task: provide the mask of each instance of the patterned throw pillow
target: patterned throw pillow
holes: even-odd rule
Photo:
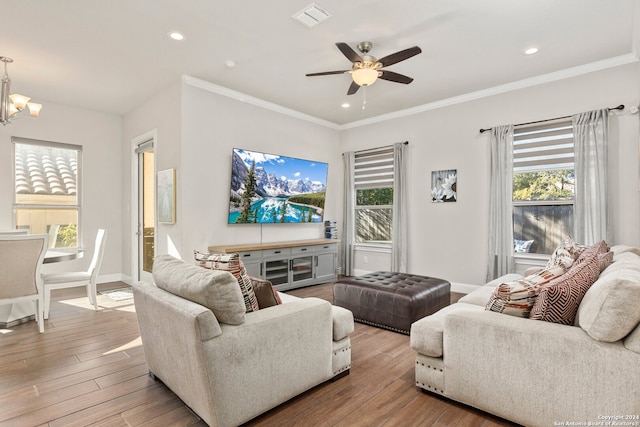
[[[614,253],[610,251],[609,252],[603,253],[598,254],[598,258],[599,268],[601,273],[610,265],[613,263],[613,259]]]
[[[547,267],[551,267],[557,265],[563,265],[566,272],[585,249],[585,247],[575,243],[571,237],[566,237],[556,249],[551,256],[546,266]]]
[[[522,240],[518,240],[514,239],[514,251],[517,253],[529,253],[534,242],[534,240],[530,240],[526,241]]]
[[[542,287],[554,279],[565,273],[565,268],[561,265],[557,265],[545,269],[529,276],[509,282],[503,283],[497,286],[485,307],[488,310],[519,317],[528,318],[531,310]]]
[[[197,264],[204,268],[216,270],[228,271],[235,277],[240,287],[244,300],[247,312],[259,311],[259,306],[253,287],[252,282],[246,270],[242,261],[237,253],[229,254],[210,254],[204,253],[194,250],[194,256]]]
[[[586,292],[599,277],[600,271],[599,255],[609,250],[603,240],[583,251],[570,270],[562,276],[553,280],[541,290],[531,310],[530,319],[540,320],[567,325],[573,325],[578,308]]]

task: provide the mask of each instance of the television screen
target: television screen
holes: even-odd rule
[[[233,148],[228,224],[247,223],[315,223],[322,222],[324,209],[328,167],[326,163]]]

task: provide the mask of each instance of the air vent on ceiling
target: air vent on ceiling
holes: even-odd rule
[[[311,28],[323,21],[331,17],[333,15],[322,7],[315,3],[311,4],[295,14],[292,17],[308,27]]]

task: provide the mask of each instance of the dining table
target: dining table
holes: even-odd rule
[[[53,249],[48,249],[45,254],[43,261],[44,264],[54,263],[73,260],[81,258],[84,256],[84,249],[63,250]]]

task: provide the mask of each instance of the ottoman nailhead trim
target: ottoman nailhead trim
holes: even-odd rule
[[[395,328],[385,325],[374,322],[367,320],[358,318],[354,318],[355,321],[373,326],[380,327],[380,328],[389,330],[394,332],[401,333],[405,335],[409,335],[409,331],[407,331]]]

